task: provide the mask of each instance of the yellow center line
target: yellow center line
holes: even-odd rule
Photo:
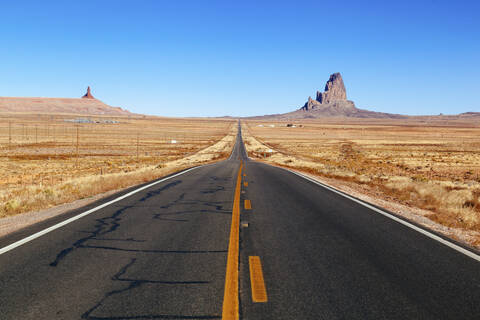
[[[229,242],[227,263],[224,296],[222,312],[222,320],[239,320],[239,300],[238,295],[239,291],[239,287],[238,283],[239,279],[238,272],[239,274],[239,235],[240,213],[240,205],[241,175],[243,166],[243,162],[241,162],[237,177],[232,213],[232,218]]]
[[[249,200],[244,200],[244,206],[245,210],[250,210],[251,208],[251,201]]]
[[[259,256],[250,256],[249,259],[250,278],[251,282],[252,298],[253,302],[266,302],[268,301],[266,289],[262,269],[261,262]]]

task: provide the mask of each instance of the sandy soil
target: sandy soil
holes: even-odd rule
[[[225,157],[221,148],[204,150],[223,139],[233,128],[234,120],[198,119],[179,119],[152,117],[122,117],[100,116],[81,117],[73,115],[0,114],[0,217],[41,209],[64,202],[68,202],[87,196],[123,187],[128,181],[120,181],[118,185],[112,185],[112,177],[119,181],[124,175],[133,180],[140,178],[138,173],[154,168],[158,170],[176,160],[190,157],[201,151],[204,159]],[[90,193],[81,184],[91,184],[100,181]],[[71,198],[65,199],[70,192]]]

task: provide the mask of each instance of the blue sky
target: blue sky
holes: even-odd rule
[[[244,116],[287,112],[299,107],[324,84],[332,72],[342,72],[348,96],[359,107],[377,111],[410,114],[448,114],[480,110],[480,1],[198,1],[99,1],[0,1],[0,96],[80,97],[90,84],[96,97],[111,105],[124,107],[134,112],[168,116]]]

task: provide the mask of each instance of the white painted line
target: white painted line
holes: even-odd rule
[[[91,209],[59,223],[38,232],[18,241],[0,249],[0,255],[5,253],[46,234],[70,223],[81,218],[99,210],[110,205],[155,185],[184,174],[190,171],[203,167],[211,165],[211,164],[207,165],[191,168],[171,176],[167,177],[144,186],[134,190],[128,193],[110,201]]]
[[[340,195],[366,207],[389,218],[406,226],[418,232],[451,248],[475,260],[480,262],[480,255],[477,254],[462,247],[440,237],[415,225],[397,217],[389,213],[379,209],[362,201],[350,196],[349,195],[323,183],[317,181],[309,177],[297,172],[285,168],[281,168],[283,169],[297,175],[314,183],[322,187]]]

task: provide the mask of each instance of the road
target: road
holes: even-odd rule
[[[229,160],[191,170],[148,187],[1,254],[0,259],[0,319],[222,319],[227,298],[225,287],[228,280],[238,280],[238,312],[242,319],[480,319],[480,262],[364,206],[283,169],[248,160],[239,134],[235,147]],[[20,231],[0,239],[0,249],[135,190],[132,188],[106,199]],[[240,229],[238,239],[239,253],[232,255],[232,232],[236,206],[239,206]],[[227,264],[239,262],[239,266],[226,276]]]

